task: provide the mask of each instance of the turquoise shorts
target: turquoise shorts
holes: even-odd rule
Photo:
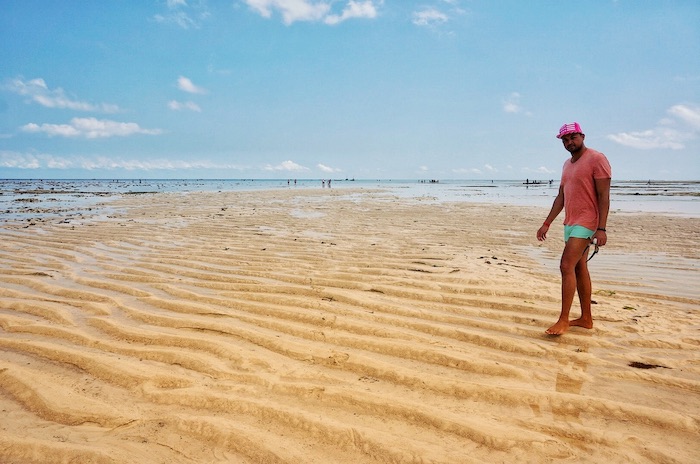
[[[579,225],[565,225],[564,230],[564,239],[566,243],[570,237],[586,239],[591,239],[596,232],[592,230]]]

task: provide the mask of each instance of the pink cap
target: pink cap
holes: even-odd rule
[[[565,124],[560,128],[559,133],[556,138],[561,138],[565,135],[575,133],[582,133],[581,127],[580,127],[579,123],[575,122],[569,124]]]

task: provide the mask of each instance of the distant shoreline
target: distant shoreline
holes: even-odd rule
[[[305,182],[319,181],[330,178],[333,182],[387,182],[400,183],[404,182],[411,183],[427,183],[432,179],[420,178],[360,178],[332,177],[297,178],[291,177],[269,178],[202,178],[198,177],[186,178],[150,178],[146,177],[120,178],[113,177],[95,178],[88,177],[82,178],[60,178],[28,177],[0,178],[0,182],[9,181],[31,181],[54,182],[90,181],[101,182],[136,182],[140,181],[155,182],[188,182],[201,181],[214,182],[218,181],[233,182],[237,181],[246,182],[285,182],[289,179]],[[700,180],[696,179],[681,180],[665,179],[613,179],[613,183],[645,183],[660,184],[669,183],[673,184],[678,183],[700,184]],[[462,179],[458,178],[434,179],[438,183],[445,182],[449,183],[460,182],[525,182],[527,178]],[[545,178],[537,178],[529,179],[531,184],[538,183],[547,183],[551,180],[558,183],[559,177],[554,178],[549,177]]]
[[[444,180],[440,181],[412,180],[323,180],[314,179],[196,180],[189,179],[171,180],[121,179],[107,180],[73,179],[26,179],[12,180],[0,180],[0,212],[4,221],[52,217],[60,218],[93,215],[98,204],[108,202],[123,195],[163,193],[187,193],[202,192],[312,190],[349,192],[355,189],[362,191],[380,189],[399,198],[438,202],[466,202],[549,208],[558,191],[559,181],[526,184],[524,180]],[[628,213],[650,213],[689,217],[700,217],[700,181],[612,181],[612,211]]]

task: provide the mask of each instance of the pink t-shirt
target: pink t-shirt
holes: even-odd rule
[[[611,179],[611,167],[605,155],[597,151],[588,148],[580,158],[574,163],[569,158],[564,164],[562,172],[561,185],[563,187],[565,212],[564,225],[579,225],[595,231],[598,226],[599,214],[597,197],[595,185],[595,179]]]

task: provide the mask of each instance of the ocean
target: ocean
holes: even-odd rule
[[[365,180],[343,179],[324,180],[316,179],[268,179],[264,180],[242,179],[221,180],[193,179],[166,180],[162,179],[100,180],[48,180],[0,179],[0,217],[3,222],[40,218],[47,219],[91,215],[95,210],[108,204],[110,200],[124,195],[170,193],[271,190],[280,189],[361,189],[379,190],[401,198],[440,202],[472,202],[532,206],[549,208],[558,191],[559,185],[557,180],[419,180]],[[611,192],[611,211],[629,213],[652,213],[700,217],[700,181],[613,181]]]

